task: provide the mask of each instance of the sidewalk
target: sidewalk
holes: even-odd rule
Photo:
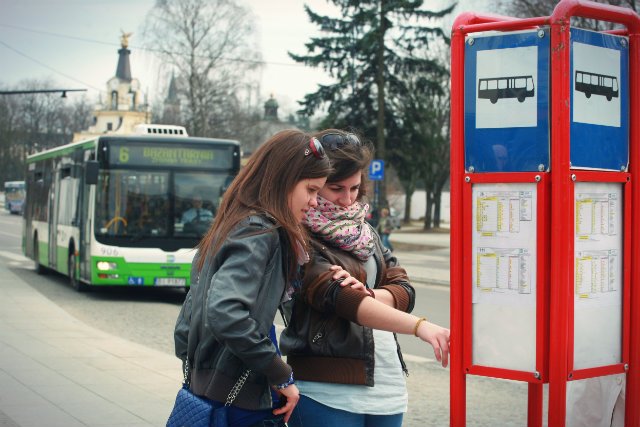
[[[406,270],[412,282],[433,285],[449,286],[450,282],[449,262],[450,256],[450,236],[447,227],[439,230],[426,232],[422,231],[422,224],[416,222],[409,225],[403,225],[402,229],[392,232],[390,236],[391,243],[394,247],[394,252],[400,263]]]
[[[181,382],[181,366],[177,358],[105,333],[85,325],[71,316],[33,289],[19,277],[3,266],[0,266],[0,427],[78,426],[115,427],[161,426],[165,424]]]

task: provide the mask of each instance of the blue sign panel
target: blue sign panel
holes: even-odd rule
[[[143,285],[144,283],[144,278],[142,277],[129,276],[128,279],[128,284],[131,285]]]
[[[541,30],[467,38],[465,52],[465,169],[474,172],[507,172],[548,170],[549,163],[549,30]]]
[[[384,178],[384,160],[372,160],[370,164],[369,171],[369,179],[374,181],[383,180]]]
[[[611,170],[619,170],[626,169],[629,160],[628,125],[628,40],[624,37],[571,28],[571,101],[570,156],[572,168]]]

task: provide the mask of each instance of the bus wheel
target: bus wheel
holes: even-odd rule
[[[70,252],[68,260],[68,270],[69,280],[72,287],[78,292],[82,292],[86,290],[86,285],[84,284],[78,279],[76,271],[76,256]]]
[[[498,98],[496,97],[492,97],[491,96],[490,101],[492,104],[496,104],[498,100]]]
[[[34,239],[33,246],[34,268],[35,272],[39,275],[42,275],[46,273],[46,269],[39,261],[39,248],[37,236],[35,236]]]
[[[611,101],[612,100],[612,96],[611,95],[607,95],[606,97],[607,101]]]
[[[518,96],[518,98],[517,98],[520,103],[523,103],[525,100],[525,96],[521,95],[522,96]]]
[[[587,92],[585,92],[585,94],[586,98],[590,98],[591,97],[591,93]]]

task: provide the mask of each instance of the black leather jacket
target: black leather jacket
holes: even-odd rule
[[[233,405],[246,409],[267,409],[272,407],[270,385],[287,382],[292,369],[278,355],[268,335],[286,286],[286,279],[283,258],[285,253],[278,230],[270,220],[262,216],[254,215],[240,222],[231,232],[217,253],[204,263],[203,269],[199,273],[192,267],[191,287],[177,320],[174,334],[176,355],[184,362],[188,356],[191,373],[191,390],[196,394],[215,400],[224,402],[234,384],[246,369],[251,369],[251,373]],[[199,257],[198,253],[193,262],[194,267]]]
[[[287,361],[293,367],[295,379],[374,386],[374,343],[372,329],[359,325],[356,315],[359,304],[367,296],[363,292],[340,286],[340,282],[332,279],[333,272],[328,270],[331,265],[339,265],[363,283],[367,282],[363,263],[347,252],[327,246],[319,240],[311,239],[313,250],[310,263],[305,266],[301,289],[295,293],[288,324],[281,335],[280,348]],[[408,281],[405,270],[399,267],[397,260],[390,251],[382,246],[378,235],[372,230],[375,240],[374,258],[377,266],[376,288],[384,288],[394,295],[395,308],[408,312],[414,308],[415,291]],[[398,344],[398,354],[403,370],[408,372]]]

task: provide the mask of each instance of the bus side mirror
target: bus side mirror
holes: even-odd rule
[[[96,161],[87,161],[85,164],[85,183],[88,185],[93,185],[97,184],[98,180],[99,168],[99,163]]]

